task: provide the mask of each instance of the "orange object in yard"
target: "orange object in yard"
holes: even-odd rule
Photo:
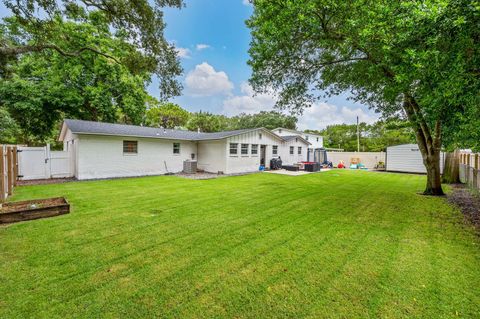
[[[360,162],[360,158],[351,158],[350,163],[351,164],[359,164]]]

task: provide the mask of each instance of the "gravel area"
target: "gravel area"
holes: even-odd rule
[[[52,179],[46,179],[26,180],[21,180],[17,181],[17,185],[20,186],[35,185],[52,184],[56,184],[70,182],[77,180],[73,178],[54,178]]]
[[[457,206],[462,212],[467,220],[474,225],[480,233],[480,195],[478,191],[473,190],[462,184],[453,184],[452,187],[452,192],[449,194],[447,196],[449,202]]]
[[[173,175],[180,177],[190,179],[198,179],[196,180],[210,179],[226,177],[233,176],[240,176],[245,175],[256,174],[260,172],[249,172],[245,173],[229,174],[219,174],[204,172],[198,172],[195,174],[189,174],[181,172]]]

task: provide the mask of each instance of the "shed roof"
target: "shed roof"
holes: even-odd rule
[[[59,139],[59,141],[63,140],[65,128],[70,129],[72,133],[79,134],[104,135],[117,136],[145,137],[152,138],[198,141],[205,140],[216,140],[238,135],[257,130],[263,130],[273,135],[279,139],[283,139],[281,137],[263,128],[246,129],[208,133],[198,132],[183,130],[168,129],[131,125],[99,122],[78,120],[65,119]]]

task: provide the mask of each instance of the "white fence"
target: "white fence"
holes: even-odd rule
[[[345,165],[349,166],[352,159],[360,159],[360,163],[371,169],[376,167],[379,162],[385,163],[385,152],[335,152],[327,151],[327,160],[332,162],[335,168],[342,160]]]
[[[66,151],[51,151],[49,145],[42,147],[18,147],[19,153],[18,152],[19,179],[24,180],[59,178],[67,178],[73,176],[73,167],[71,157],[71,153]]]

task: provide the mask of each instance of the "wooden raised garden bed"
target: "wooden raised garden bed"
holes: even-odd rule
[[[15,202],[4,203],[0,209],[0,224],[17,222],[30,220],[67,214],[70,212],[70,205],[63,196],[58,198],[40,199]]]

